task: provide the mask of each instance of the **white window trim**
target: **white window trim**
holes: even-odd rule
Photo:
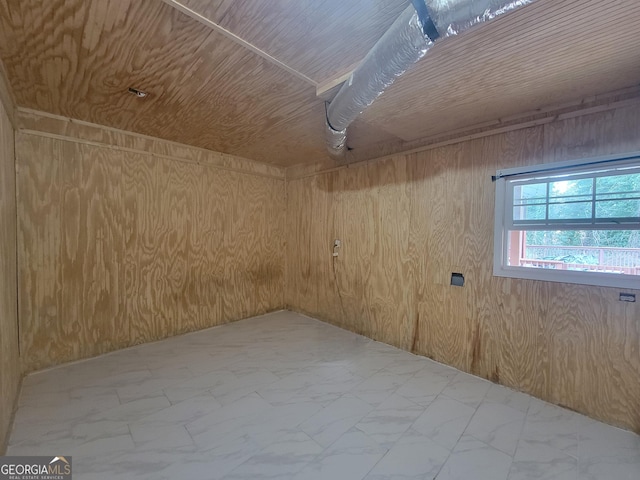
[[[534,171],[547,169],[566,168],[568,174],[575,167],[612,161],[630,159],[634,157],[640,158],[640,152],[633,152],[628,154],[607,156],[536,165],[497,170],[496,175],[495,220],[494,229],[494,259],[493,276],[566,283],[640,290],[640,276],[623,274],[592,272],[582,272],[566,270],[551,270],[507,265],[506,259],[508,254],[506,246],[507,238],[505,202],[507,184],[505,176],[528,173]]]

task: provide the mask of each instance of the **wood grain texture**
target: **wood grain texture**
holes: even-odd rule
[[[26,372],[181,333],[192,331],[282,308],[284,273],[284,180],[256,174],[240,173],[208,164],[88,143],[22,131],[17,134],[17,150],[19,213],[19,251],[21,342]]]
[[[286,229],[288,237],[287,244],[287,260],[286,264],[287,272],[286,278],[288,302],[300,307],[303,311],[313,312],[317,311],[317,299],[312,295],[310,281],[319,279],[316,271],[312,275],[311,255],[318,250],[322,253],[330,252],[330,243],[324,251],[321,246],[312,250],[311,245],[312,224],[319,226],[328,222],[313,222],[312,210],[313,206],[311,194],[318,190],[311,187],[311,178],[299,181],[293,182],[287,182],[286,189],[287,204]],[[323,239],[327,243],[331,241],[328,236]],[[336,321],[340,321],[338,317],[334,317]]]
[[[284,178],[286,169],[276,166],[258,162],[241,157],[212,151],[121,130],[110,128],[100,125],[32,110],[19,108],[16,113],[16,129],[29,131],[54,138],[70,138],[84,143],[146,154],[152,154],[158,157],[166,157],[170,159],[212,166],[240,173],[247,173],[276,178]]]
[[[14,130],[2,102],[0,100],[0,224],[2,228],[0,232],[0,298],[0,455],[4,454],[16,404],[21,377],[21,369],[18,344],[18,330],[16,298],[17,294],[16,237],[16,212],[14,146]]]
[[[331,163],[324,144],[324,100],[316,96],[315,86],[163,2],[151,0],[0,0],[0,53],[18,106],[47,112],[286,167],[302,164]],[[539,0],[454,38],[443,39],[416,65],[384,92],[350,129],[348,143],[357,162],[418,147],[435,138],[489,126],[498,127],[508,124],[514,116],[545,111],[551,106],[577,102],[615,90],[637,87],[640,70],[636,52],[640,50],[640,3],[615,0]],[[281,62],[323,84],[353,68],[409,2],[405,0],[369,0],[360,2],[295,0],[244,1],[179,0],[188,6]],[[143,101],[127,93],[128,86],[150,92]]]
[[[0,58],[0,104],[3,106],[4,114],[12,125],[14,124],[15,106],[15,100],[9,82],[4,64]]]
[[[237,0],[233,2],[226,0],[180,0],[181,3],[277,59],[291,68],[313,79],[316,83],[321,84],[352,69],[353,64],[359,62],[408,5],[405,0],[368,0],[362,3],[327,0],[320,2],[312,0],[274,0],[259,3],[249,0]]]
[[[640,432],[640,312],[636,305],[618,302],[618,289],[492,277],[494,186],[489,177],[498,169],[580,157],[640,151],[640,106],[631,106],[475,139],[290,180],[287,184],[287,223],[291,247],[287,261],[287,306],[382,341],[409,350],[610,423]],[[335,280],[326,272],[332,261],[330,245],[336,237],[343,241]],[[452,271],[465,274],[465,288],[448,285]]]
[[[259,56],[162,2],[152,0],[132,1],[83,0],[43,2],[6,0],[0,3],[0,56],[5,62],[17,104],[25,107],[226,153],[236,154],[239,149],[269,138],[268,131],[291,121],[297,112],[324,103],[315,97],[315,87],[270,63]],[[131,86],[150,92],[143,101],[126,91]],[[285,165],[294,159],[291,154],[284,152],[271,160]]]
[[[640,36],[635,27],[640,21],[640,5],[635,2],[570,0],[561,2],[550,0],[537,0],[529,5],[454,38],[448,38],[439,43],[417,64],[394,84],[363,114],[362,119],[407,141],[444,133],[466,126],[476,125],[566,101],[634,85],[628,81],[640,75],[640,63],[631,59],[640,48]]]
[[[316,87],[316,82],[302,73],[290,67],[276,58],[226,29],[200,13],[184,5],[184,3],[177,0],[162,0],[167,4],[204,25],[219,33],[233,41],[241,47],[250,51],[277,67]]]
[[[366,145],[366,131],[372,127],[361,119],[357,119],[350,128],[350,139],[356,138],[363,143],[356,148],[347,152],[344,159],[338,164],[334,161],[309,162],[286,168],[287,179],[295,179],[340,169],[347,165],[356,166],[361,163],[394,157],[400,154],[412,154],[459,143],[544,125],[561,120],[567,120],[599,113],[614,111],[624,111],[629,107],[640,105],[640,87],[631,87],[623,89],[583,98],[579,100],[550,106],[501,119],[432,136],[409,142],[402,141],[395,137],[382,134],[382,143]],[[362,131],[363,135],[358,134]]]

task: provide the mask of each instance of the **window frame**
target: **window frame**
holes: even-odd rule
[[[497,277],[515,278],[606,287],[640,290],[640,276],[636,275],[600,272],[587,272],[526,267],[507,265],[509,232],[518,230],[510,229],[509,220],[513,214],[507,214],[507,202],[512,210],[513,198],[508,195],[514,191],[508,179],[513,177],[526,178],[535,178],[535,176],[576,173],[609,163],[619,167],[626,164],[640,166],[640,151],[627,154],[606,156],[584,159],[580,159],[497,170],[495,178],[495,207],[493,275]],[[583,225],[577,230],[614,229],[635,229],[635,224],[615,226],[610,225]],[[522,231],[527,231],[527,226],[523,226]],[[554,230],[553,226],[548,226],[548,230]]]

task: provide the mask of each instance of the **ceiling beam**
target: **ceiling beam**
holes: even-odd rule
[[[326,101],[331,101],[335,96],[344,82],[347,81],[360,62],[357,62],[349,67],[346,71],[317,85],[316,88],[316,96]]]
[[[209,19],[184,5],[177,0],[162,0],[167,4],[171,6],[184,14],[205,25],[245,48],[258,55],[270,63],[288,72],[312,86],[317,88],[318,84],[317,82],[282,62],[250,43]]]

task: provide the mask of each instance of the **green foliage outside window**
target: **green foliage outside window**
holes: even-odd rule
[[[640,248],[640,230],[560,230],[558,231],[526,231],[526,245]],[[633,198],[640,196],[640,174],[630,174],[626,175],[615,175],[596,178],[596,217],[605,218],[640,217],[640,200]],[[561,219],[574,218],[587,218],[591,216],[593,188],[593,178],[553,181],[549,185],[549,201],[555,204],[549,206],[549,218]],[[539,199],[546,197],[547,182],[523,186],[520,197],[524,205],[524,216],[528,219],[544,219],[546,206],[541,204]]]

